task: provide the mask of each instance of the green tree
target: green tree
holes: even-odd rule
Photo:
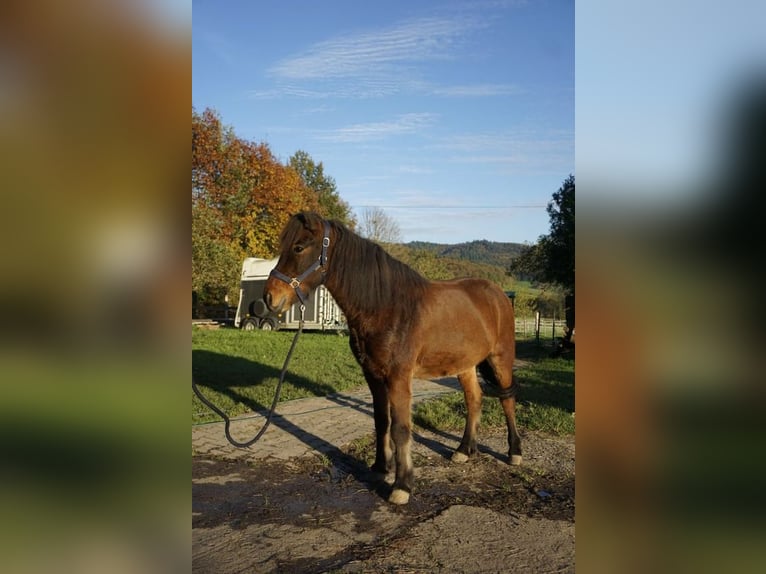
[[[319,205],[319,213],[324,217],[330,219],[337,219],[353,230],[356,225],[356,221],[349,204],[339,197],[335,180],[330,176],[325,174],[322,162],[316,164],[307,152],[298,149],[289,159],[289,164],[298,174],[309,189],[316,193]]]
[[[547,207],[550,223],[550,234],[539,237],[537,244],[525,247],[519,257],[511,263],[509,270],[512,274],[538,282],[559,285],[566,293],[573,293],[575,282],[575,178],[571,174],[553,195]]]
[[[551,231],[544,243],[543,251],[546,256],[547,262],[545,276],[548,281],[562,286],[566,291],[573,292],[575,283],[575,177],[571,174],[564,182],[559,190],[553,194],[553,200],[548,205],[547,209],[550,219]]]
[[[215,210],[208,208],[202,204],[192,204],[192,291],[196,293],[200,303],[215,303],[222,302],[227,294],[230,301],[236,301],[238,283],[242,259],[240,249],[225,238],[215,232],[221,225],[221,219]]]
[[[575,178],[571,174],[553,195],[547,207],[550,221],[550,234],[541,236],[536,244],[526,247],[518,258],[512,262],[509,272],[517,276],[546,284],[552,289],[545,289],[531,302],[531,307],[544,314],[552,309],[560,316],[563,309],[566,320],[566,330],[561,345],[571,345],[575,325],[574,306],[575,274]]]

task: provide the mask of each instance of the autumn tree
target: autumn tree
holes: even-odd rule
[[[307,152],[299,150],[289,158],[289,164],[299,175],[306,186],[316,194],[319,205],[319,214],[326,218],[338,220],[353,230],[356,225],[356,220],[348,203],[341,199],[338,193],[335,180],[330,176],[325,174],[322,162],[316,164]]]
[[[192,108],[192,209],[193,253],[192,262],[193,284],[199,289],[198,296],[205,302],[220,301],[220,293],[236,293],[240,267],[244,258],[255,256],[268,258],[277,254],[279,233],[292,213],[304,210],[319,210],[318,196],[309,189],[295,170],[280,163],[272,154],[267,144],[251,142],[237,136],[231,127],[224,127],[217,113],[207,108],[201,115]]]

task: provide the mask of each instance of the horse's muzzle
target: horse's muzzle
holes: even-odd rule
[[[263,298],[264,302],[269,311],[273,313],[280,313],[285,302],[285,297],[283,297],[278,301],[275,302],[272,293],[269,291],[265,291]]]

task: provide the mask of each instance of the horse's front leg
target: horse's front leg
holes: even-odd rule
[[[372,471],[385,476],[393,470],[393,453],[390,429],[390,417],[389,394],[386,386],[383,382],[367,376],[367,380],[373,399],[374,417],[376,440],[376,453],[375,462],[371,468]]]
[[[411,453],[411,404],[412,396],[409,377],[389,381],[389,398],[391,417],[391,434],[395,447],[394,457],[396,462],[395,479],[392,491],[388,499],[392,504],[406,504],[409,500],[414,480],[414,474]]]
[[[512,370],[513,353],[492,355],[488,360],[500,388],[499,394],[500,400],[506,419],[508,432],[509,456],[508,462],[512,465],[520,465],[522,461],[521,439],[518,433],[515,414],[516,396],[518,389],[518,383],[514,382]]]

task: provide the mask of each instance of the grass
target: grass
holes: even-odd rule
[[[284,360],[294,336],[293,332],[242,331],[233,329],[208,330],[192,328],[193,377],[206,396],[231,416],[269,408]],[[574,434],[574,360],[570,358],[549,358],[550,344],[539,346],[532,340],[522,340],[517,343],[517,356],[524,361],[524,366],[515,373],[521,385],[517,406],[517,420],[522,428],[560,434]],[[363,376],[349,349],[348,338],[334,333],[302,333],[295,350],[282,388],[281,401],[314,396],[321,396],[366,385]],[[465,411],[462,394],[457,391],[417,405],[413,414],[415,423],[423,427],[441,430],[463,430]],[[482,428],[505,428],[505,420],[498,400],[487,398],[483,402]],[[220,420],[192,394],[192,424]]]
[[[574,403],[574,360],[570,358],[549,358],[550,346],[537,346],[534,340],[517,341],[517,357],[524,361],[524,366],[518,369],[515,374],[521,386],[517,400],[516,414],[519,426],[524,429],[543,431],[558,435],[575,434]],[[454,392],[419,404],[414,408],[413,419],[416,424],[429,429],[460,431],[464,428],[466,412],[462,392]],[[498,399],[485,397],[482,405],[481,428],[506,428],[505,418]]]
[[[270,407],[282,367],[294,336],[293,332],[242,331],[233,329],[205,330],[192,327],[192,367],[194,379],[201,391],[231,417]],[[348,345],[348,339],[333,332],[323,333],[304,332],[297,343],[282,388],[280,401],[316,396],[325,396],[332,393],[358,387],[365,384],[361,370],[355,361]],[[220,420],[192,394],[192,424]]]

